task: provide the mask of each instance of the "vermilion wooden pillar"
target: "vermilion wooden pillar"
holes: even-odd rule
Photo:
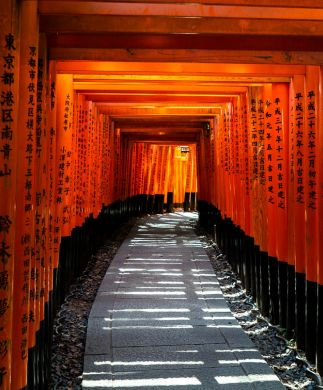
[[[276,160],[274,163],[274,174],[276,178],[277,204],[276,246],[276,252],[279,263],[279,286],[280,308],[280,324],[286,328],[287,321],[287,309],[288,305],[287,288],[288,262],[288,219],[287,215],[288,209],[287,203],[288,191],[288,133],[289,95],[289,87],[287,83],[277,83],[273,85],[273,122],[275,138]]]
[[[253,209],[252,205],[253,203],[253,182],[254,176],[257,171],[257,164],[255,167],[255,164],[257,161],[255,153],[257,149],[253,150],[253,147],[257,148],[257,142],[254,137],[257,137],[257,135],[252,136],[252,126],[256,125],[257,118],[256,113],[257,110],[256,103],[253,91],[249,88],[246,96],[247,112],[247,130],[248,136],[247,143],[248,147],[247,154],[249,163],[248,170],[249,192],[249,202],[250,206],[249,210],[250,214],[250,218],[249,231],[250,237],[254,237],[254,224]],[[254,145],[252,144],[254,141]]]
[[[243,228],[244,232],[249,236],[251,235],[250,226],[250,161],[248,157],[248,147],[249,143],[248,136],[248,105],[247,96],[243,94],[242,99],[242,125],[241,129],[242,137],[242,147],[241,154],[242,152],[241,164],[243,182],[244,206],[244,215],[243,219],[244,223]]]
[[[319,67],[315,66],[306,66],[306,95],[304,96],[305,106],[304,112],[305,116],[304,120],[305,128],[303,140],[304,144],[304,163],[303,167],[304,171],[305,203],[305,252],[306,264],[305,263],[306,274],[306,353],[311,362],[315,362],[316,358],[316,333],[315,328],[317,321],[317,267],[319,256],[318,231],[318,204],[319,200],[318,193],[319,186],[318,179],[318,156],[321,151],[318,149],[319,127],[319,117],[321,113],[319,110],[319,93],[320,71]]]
[[[54,274],[58,264],[58,260],[59,242],[58,237],[55,232],[56,204],[55,199],[56,163],[56,77],[55,62],[51,61],[49,65],[48,93],[47,100],[47,116],[48,124],[47,128],[48,150],[48,188],[47,200],[48,200],[47,206],[48,218],[47,242],[48,256],[47,260],[49,265],[48,275],[49,281],[49,291],[53,300]]]
[[[108,153],[108,149],[109,127],[109,123],[107,117],[107,116],[102,114],[103,116],[102,121],[103,119],[103,140],[102,144],[103,150],[103,165],[104,169],[102,171],[102,204],[107,207],[108,201],[108,195],[107,191],[108,185]]]
[[[305,186],[305,181],[304,166],[305,162],[304,158],[305,148],[304,142],[305,122],[304,112],[305,104],[305,80],[304,76],[294,76],[292,80],[291,99],[293,116],[291,119],[293,122],[293,132],[290,132],[291,140],[293,144],[293,155],[290,159],[291,169],[290,168],[293,194],[293,203],[294,221],[291,221],[294,231],[294,240],[295,244],[294,251],[295,268],[296,272],[295,281],[295,309],[296,339],[298,348],[305,349],[305,277],[305,218],[305,198],[304,194]]]
[[[14,336],[12,332],[13,293],[15,254],[15,229],[16,185],[17,173],[16,166],[18,153],[17,144],[19,137],[17,133],[18,109],[19,57],[18,12],[15,1],[8,0],[1,10],[0,27],[0,111],[0,126],[1,130],[0,145],[0,257],[1,264],[0,279],[0,302],[2,308],[0,318],[0,342],[3,347],[0,356],[0,375],[3,389],[12,389],[12,365]]]
[[[168,148],[166,145],[162,147],[162,162],[161,166],[160,185],[159,194],[164,196],[163,205],[166,201],[165,193],[166,191],[166,184],[167,164]]]
[[[269,281],[270,317],[274,323],[278,323],[279,318],[278,287],[278,277],[277,270],[278,266],[277,262],[276,245],[277,204],[277,178],[274,174],[274,165],[277,159],[276,154],[276,149],[274,121],[274,105],[272,91],[272,84],[265,84],[264,89],[265,139],[265,158],[266,180],[266,192],[268,227],[267,233],[268,245],[268,263]]]
[[[318,201],[318,242],[318,260],[317,264],[318,282],[318,303],[317,312],[318,316],[317,321],[317,344],[316,348],[317,354],[317,358],[316,362],[318,371],[322,377],[323,373],[323,334],[322,330],[323,326],[323,201]],[[317,141],[319,150],[317,162],[318,178],[317,177],[318,189],[318,199],[323,199],[323,152],[322,154],[323,146],[323,134],[322,130],[323,122],[323,116],[319,114],[318,121],[318,128],[319,128]],[[323,68],[320,66],[320,76],[319,83],[320,87],[319,91],[318,108],[319,112],[322,113],[323,107],[323,96],[322,92],[323,78]]]
[[[296,276],[295,259],[296,255],[295,242],[295,193],[294,189],[296,177],[296,171],[295,166],[296,162],[295,149],[295,139],[297,130],[294,118],[295,114],[295,109],[294,98],[295,94],[293,82],[291,80],[289,88],[289,141],[289,155],[288,159],[289,163],[288,190],[288,197],[287,201],[288,207],[288,257],[289,273],[287,290],[288,288],[288,296],[293,290],[294,294],[294,306],[293,310],[288,310],[287,317],[287,329],[294,329],[294,334],[296,339],[298,332],[297,327],[298,325],[295,321],[295,311],[297,303],[296,286]],[[291,277],[293,273],[293,278]]]
[[[45,301],[47,297],[48,274],[47,271],[49,265],[47,261],[49,252],[48,254],[46,243],[46,235],[48,228],[48,205],[47,201],[48,191],[48,178],[47,165],[48,161],[47,138],[48,134],[47,129],[47,107],[46,103],[47,81],[47,60],[46,39],[44,35],[41,35],[39,41],[39,55],[37,63],[38,78],[37,79],[36,109],[35,142],[35,215],[34,220],[35,224],[34,255],[31,265],[30,292],[30,314],[35,319],[30,323],[29,334],[30,334],[29,341],[30,346],[29,357],[29,369],[28,386],[35,387],[44,383],[44,352],[47,346],[43,346],[45,339],[40,337],[44,335]]]
[[[60,221],[61,232],[61,236],[69,236],[71,232],[71,226],[72,174],[73,153],[72,146],[73,122],[72,124],[73,102],[73,96],[72,75],[68,74],[57,74],[56,79],[57,109],[56,150],[57,156],[56,163],[57,167],[56,176],[56,214]]]
[[[167,161],[166,164],[165,183],[164,193],[165,203],[167,203],[167,200],[169,188],[170,173],[171,159],[170,160],[171,152],[171,147],[169,146],[168,145],[166,150],[167,152],[166,157]]]
[[[82,95],[75,93],[74,98],[74,105],[75,115],[74,120],[76,121],[75,125],[76,129],[75,144],[75,153],[77,153],[77,158],[75,166],[75,175],[76,179],[74,183],[74,187],[75,195],[74,193],[75,205],[75,223],[77,226],[81,226],[83,221],[82,214],[82,171],[84,155],[84,138],[83,119]]]
[[[21,2],[21,21],[20,32],[21,36],[20,57],[19,91],[18,127],[19,131],[17,172],[18,170],[16,199],[17,203],[16,214],[15,260],[14,289],[13,332],[15,336],[13,342],[12,369],[12,389],[20,389],[25,387],[27,383],[28,346],[33,344],[28,342],[29,332],[29,325],[35,321],[34,312],[30,310],[29,292],[30,284],[30,274],[34,253],[34,229],[35,187],[35,154],[36,140],[35,136],[36,122],[36,106],[38,43],[38,32],[37,1],[26,0]]]
[[[257,222],[261,206],[258,201],[259,196],[258,191],[259,166],[258,159],[258,113],[257,114],[258,106],[258,101],[261,97],[258,87],[250,87],[248,90],[248,142],[249,146],[248,151],[248,156],[250,163],[250,233],[252,240],[250,244],[252,248],[249,258],[250,280],[250,286],[252,294],[255,300],[257,296],[257,290],[259,290],[259,281],[257,269],[257,248],[259,252],[259,239],[260,235],[259,226]],[[258,248],[254,246],[258,244]]]
[[[273,320],[275,316],[274,312],[278,312],[277,280],[275,252],[276,207],[277,201],[275,185],[275,178],[273,174],[273,167],[275,159],[275,147],[273,119],[272,88],[272,84],[266,84],[262,87],[261,96],[261,101],[258,105],[258,118],[260,125],[258,129],[259,147],[260,152],[258,157],[259,167],[259,180],[261,201],[263,205],[262,216],[262,222],[258,221],[260,228],[263,224],[265,228],[261,236],[260,255],[260,277],[261,305],[262,313],[266,316],[270,316]]]

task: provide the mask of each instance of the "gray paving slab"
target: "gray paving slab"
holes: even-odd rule
[[[212,272],[209,270],[200,270],[189,264],[182,265],[180,264],[156,264],[147,264],[146,265],[140,264],[125,264],[121,265],[117,264],[112,267],[111,270],[121,274],[127,273],[138,274],[146,273],[158,276],[163,273],[173,273],[177,274],[181,276],[187,275],[188,276],[198,277],[200,273],[208,272]]]
[[[96,389],[109,388],[112,379],[112,389],[130,389],[164,390],[165,388],[169,390],[187,389],[220,390],[246,390],[255,389],[257,383],[259,383],[258,377],[246,376],[240,366],[235,367],[213,367],[196,369],[164,370],[129,371],[125,372],[118,372],[113,375],[109,374],[93,375],[84,380],[83,388],[88,389]],[[277,377],[272,376],[266,378],[266,382],[271,382],[278,389],[282,389],[277,381]]]
[[[185,263],[187,260],[186,258],[184,263],[184,261],[180,259],[166,259],[162,258],[158,259],[152,258],[143,258],[131,257],[133,258],[128,258],[124,261],[124,265],[135,265],[139,266],[146,265],[152,266],[156,265],[173,266],[181,266],[181,267],[186,265]],[[187,264],[188,267],[191,264]]]
[[[187,274],[185,275],[181,272],[162,272],[153,274],[150,272],[144,272],[135,274],[128,272],[121,275],[123,281],[133,282],[137,280],[138,282],[143,281],[153,281],[157,282],[160,281],[179,282],[183,281],[188,282],[199,282],[205,280],[204,278],[191,274]],[[214,278],[213,281],[217,281]],[[207,280],[210,281],[210,279]]]
[[[203,290],[197,291],[198,290],[190,291],[186,291],[182,289],[162,289],[164,290],[158,289],[159,290],[153,289],[144,289],[140,290],[137,288],[119,288],[119,291],[114,291],[106,292],[106,294],[113,295],[118,298],[139,299],[149,298],[150,299],[156,299],[179,298],[193,299],[197,296],[201,296],[204,294]]]
[[[147,325],[140,326],[120,327],[121,328],[113,327],[112,330],[112,346],[115,347],[147,346],[170,345],[193,344],[208,344],[211,339],[213,343],[223,343],[226,341],[218,329],[204,326],[194,326],[189,324],[185,325],[169,324],[166,325],[162,324],[152,326]]]
[[[90,318],[93,317],[103,317],[110,316],[110,313],[113,311],[115,298],[113,297],[115,296],[108,295],[103,292],[98,292],[98,293],[94,302],[92,306],[90,314]]]
[[[255,345],[253,343],[247,335],[242,331],[240,326],[238,325],[216,325],[218,330],[219,329],[226,340],[230,348],[251,348]]]
[[[138,319],[149,322],[150,321],[165,321],[168,317],[170,321],[174,321],[176,318],[179,324],[183,319],[190,321],[205,319],[208,320],[213,320],[209,313],[206,313],[202,310],[191,311],[187,308],[179,308],[171,309],[170,308],[160,308],[140,309],[137,308],[128,310],[115,310],[111,312],[113,320]]]
[[[142,284],[138,286],[133,283],[126,283],[120,284],[119,282],[119,289],[116,291],[112,291],[110,288],[110,294],[114,294],[124,298],[126,297],[133,298],[152,298],[179,297],[185,297],[189,299],[199,298],[203,296],[219,296],[213,294],[219,294],[219,292],[213,289],[207,290],[203,289],[199,286],[193,285],[194,284],[175,285],[159,286],[155,284]]]
[[[87,337],[85,351],[85,356],[89,355],[98,354],[106,354],[111,352],[112,342],[111,324],[108,317],[104,318],[99,317],[99,318],[90,317],[88,323],[87,333],[91,337]]]
[[[147,278],[148,279],[138,281],[138,279],[134,278],[129,279],[123,278],[122,279],[113,284],[118,284],[120,288],[131,289],[129,288],[142,289],[170,289],[168,288],[183,289],[194,288],[202,290],[202,285],[196,285],[192,282],[193,283],[188,283],[185,281],[180,280],[170,281],[168,279],[164,279],[160,278],[161,279]]]
[[[134,300],[135,299],[121,299],[119,298],[115,299],[114,304],[113,311],[133,312],[136,311],[138,312],[147,311],[145,312],[162,310],[164,312],[168,310],[174,312],[180,312],[187,311],[191,313],[197,312],[202,314],[202,310],[207,308],[204,300],[194,299],[173,298],[167,297],[168,298],[157,299],[148,299],[146,298]],[[104,301],[104,298],[101,299]]]
[[[83,373],[83,378],[85,379],[88,377],[94,377],[98,375],[103,376],[111,375],[112,373],[112,354],[110,353],[111,354],[100,355],[96,354],[86,355],[84,360]]]
[[[198,317],[192,318],[188,316],[183,315],[171,316],[165,315],[161,315],[149,318],[145,316],[135,317],[134,315],[132,318],[113,316],[111,320],[111,326],[118,329],[127,328],[138,328],[142,327],[142,329],[149,328],[160,328],[158,327],[170,328],[174,326],[179,327],[189,326],[192,327],[202,326],[204,327],[214,325],[213,319],[203,318]]]
[[[222,353],[217,352],[227,349],[227,344],[185,345],[173,346],[136,347],[130,348],[114,348],[114,361],[111,365],[111,368],[114,372],[130,370],[129,369],[141,371],[147,369],[186,369],[190,368],[192,369],[210,367],[223,367],[223,362],[230,361],[230,366],[234,365],[238,366],[240,363],[232,352],[226,354],[226,361]]]
[[[180,389],[252,389],[277,390],[284,388],[231,313],[219,287],[219,283],[201,243],[195,235],[189,221],[193,213],[179,213],[175,214],[152,216],[140,219],[118,251],[101,284],[90,314],[84,363],[83,389]]]

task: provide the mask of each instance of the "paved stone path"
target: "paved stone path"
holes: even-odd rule
[[[143,390],[216,389],[269,389],[278,390],[284,388],[232,315],[222,295],[218,282],[208,258],[188,220],[197,217],[194,213],[173,213],[175,214],[156,215],[140,219],[120,248],[111,264],[101,285],[91,311],[88,327],[83,378],[83,389],[139,389]]]

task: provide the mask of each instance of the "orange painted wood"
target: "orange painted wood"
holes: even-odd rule
[[[78,179],[78,161],[79,157],[78,140],[77,140],[79,129],[79,113],[78,98],[77,93],[73,91],[73,101],[72,124],[72,147],[73,153],[71,175],[71,219],[70,221],[71,231],[74,227],[78,226],[77,207]]]
[[[12,329],[13,301],[14,266],[17,262],[15,255],[15,242],[16,204],[15,200],[17,172],[16,167],[18,152],[17,146],[18,140],[17,134],[18,108],[19,43],[19,39],[17,22],[18,18],[16,3],[9,0],[2,11],[2,17],[0,21],[0,67],[1,79],[0,83],[1,111],[0,124],[1,128],[0,151],[0,191],[1,195],[0,200],[0,257],[1,263],[0,282],[0,300],[2,308],[0,319],[0,342],[2,346],[0,354],[0,367],[2,374],[2,386],[7,389],[11,388],[11,377],[14,336]]]
[[[247,111],[248,119],[248,151],[249,167],[250,199],[250,236],[255,238],[257,226],[255,226],[254,209],[254,196],[253,192],[258,170],[257,169],[257,159],[256,155],[258,143],[257,142],[256,123],[257,125],[257,108],[256,91],[250,88],[247,94],[247,102],[248,106]]]
[[[49,141],[48,150],[49,159],[48,164],[49,186],[48,198],[49,216],[48,236],[49,250],[50,251],[49,260],[51,267],[51,273],[58,267],[59,247],[59,237],[55,230],[56,222],[56,168],[56,62],[51,61],[49,65],[49,78],[48,115],[48,130],[49,132],[48,143]],[[51,277],[49,277],[51,291],[53,287],[53,281]]]
[[[140,2],[97,2],[87,3],[89,2],[80,2],[76,8],[73,1],[58,1],[54,2],[40,2],[39,10],[41,14],[49,14],[56,15],[60,14],[69,15],[131,15],[142,16],[140,15],[163,16],[192,17],[211,17],[222,18],[226,17],[237,18],[264,19],[282,19],[319,20],[323,18],[323,9],[316,8],[297,8],[289,6],[288,8],[267,6],[265,9],[258,5],[248,7],[235,5],[220,5],[188,3],[171,3],[163,4],[151,2],[144,3]]]
[[[57,74],[56,79],[57,109],[57,121],[56,138],[57,142],[56,149],[57,156],[56,193],[56,212],[61,230],[61,236],[69,236],[71,231],[71,218],[72,182],[72,166],[73,152],[72,148],[73,144],[72,140],[73,134],[73,125],[72,121],[73,109],[73,98],[72,75]]]
[[[166,146],[166,157],[167,161],[166,166],[165,181],[164,194],[165,204],[167,201],[167,194],[169,190],[170,171],[171,163],[171,150],[172,150],[170,146]]]
[[[289,163],[288,186],[288,254],[288,263],[295,267],[296,259],[295,225],[296,221],[295,214],[295,207],[296,201],[294,188],[296,185],[297,176],[296,169],[296,151],[295,147],[296,145],[295,140],[297,136],[297,129],[295,117],[295,97],[294,84],[292,81],[289,86],[289,107],[290,105],[289,114],[289,157],[288,159]]]
[[[210,50],[194,49],[190,50],[186,49],[134,49],[130,52],[125,49],[111,49],[93,48],[89,49],[77,48],[50,48],[50,58],[54,60],[101,61],[120,61],[132,64],[134,60],[138,62],[144,62],[167,63],[171,60],[183,63],[191,63],[193,56],[196,60],[196,63],[221,63],[224,61],[228,63],[241,64],[263,64],[272,65],[283,64],[288,67],[290,64],[297,65],[305,65],[309,63],[318,65],[322,63],[323,59],[323,52],[313,51],[287,51],[261,50],[256,51],[252,50]]]
[[[175,149],[174,147],[170,147],[169,167],[168,186],[168,191],[166,192],[174,192],[175,184],[174,175],[174,171],[173,169],[174,165],[175,153]]]
[[[89,214],[89,193],[88,189],[89,185],[89,172],[88,168],[89,154],[89,103],[82,97],[81,103],[82,109],[81,129],[82,147],[82,158],[80,162],[81,166],[80,166],[82,181],[81,187],[82,187],[81,197],[82,207],[82,219],[85,219]]]
[[[241,140],[242,145],[241,152],[242,157],[241,160],[242,177],[242,181],[243,189],[242,187],[243,201],[243,223],[242,227],[246,233],[246,234],[250,236],[250,225],[251,221],[250,210],[250,182],[251,184],[250,175],[250,169],[251,165],[248,156],[249,144],[248,121],[248,102],[247,97],[245,94],[241,96],[242,117],[241,120],[241,131],[240,129],[242,135]]]
[[[292,87],[291,92],[294,94],[291,96],[293,113],[291,119],[294,123],[294,130],[293,132],[294,136],[290,139],[294,146],[293,157],[293,163],[291,173],[291,178],[293,186],[294,196],[294,215],[295,221],[294,225],[295,255],[294,259],[296,272],[303,274],[305,274],[305,220],[305,200],[304,193],[305,185],[304,162],[305,149],[304,145],[305,119],[304,113],[305,101],[305,78],[301,76],[295,76],[292,81]]]
[[[16,204],[15,264],[13,292],[13,326],[12,330],[14,336],[12,350],[12,376],[11,389],[22,389],[27,383],[28,347],[34,345],[34,338],[33,331],[29,332],[29,326],[35,322],[34,309],[29,300],[31,268],[34,263],[34,246],[35,232],[34,223],[35,193],[35,153],[36,141],[35,137],[36,123],[36,104],[38,42],[37,17],[37,1],[23,1],[20,6],[21,18],[20,35],[25,38],[20,41],[19,93],[18,127],[20,135],[17,146],[19,152],[17,162],[17,171]]]
[[[188,160],[187,167],[187,171],[185,188],[185,192],[190,193],[191,193],[192,184],[193,178],[192,176],[193,172],[193,158],[192,153],[193,153],[192,149],[193,149],[190,145],[189,150]]]
[[[305,150],[304,157],[304,164],[305,210],[306,214],[305,225],[305,241],[306,245],[305,249],[306,261],[306,279],[312,282],[317,282],[317,267],[319,259],[318,222],[318,205],[319,201],[318,192],[319,187],[318,182],[318,156],[320,152],[318,142],[320,128],[319,127],[319,119],[320,111],[318,110],[319,106],[320,71],[319,67],[308,66],[307,69],[305,84],[306,88],[304,118],[305,129],[304,140],[304,146]]]
[[[272,257],[276,257],[276,235],[277,213],[277,179],[274,168],[277,159],[276,152],[274,113],[273,89],[272,84],[266,84],[264,88],[265,132],[265,156],[266,202],[268,225],[267,237],[268,241],[268,254]]]
[[[323,258],[322,254],[323,238],[323,202],[319,200],[318,205],[318,244],[319,248],[318,252],[319,258],[318,256],[317,270],[318,276],[317,280],[320,285],[323,285]],[[323,196],[323,154],[319,152],[318,157],[317,165],[318,169],[318,181],[319,185],[318,194],[319,199],[321,200]],[[320,130],[318,133],[318,141],[317,139],[319,150],[322,151],[323,149],[323,134]],[[322,92],[322,88],[320,88],[319,93],[319,107],[318,105],[319,112],[322,112],[323,107]],[[323,70],[320,66],[320,74],[319,85],[322,86],[323,80]],[[322,129],[323,123],[323,119],[321,114],[318,118],[319,122],[318,123],[319,129]]]
[[[45,36],[39,37],[39,53],[37,67],[38,74],[37,85],[35,140],[35,218],[34,256],[32,262],[30,286],[29,299],[30,297],[30,312],[34,319],[31,323],[29,330],[30,335],[29,342],[32,347],[35,345],[36,341],[35,337],[37,332],[40,328],[40,323],[44,318],[44,306],[48,280],[47,279],[47,265],[45,261],[47,258],[46,237],[45,233],[47,229],[48,219],[47,206],[48,180],[47,169],[47,140],[46,117],[46,86],[47,76],[46,47]]]
[[[234,111],[232,103],[228,103],[227,106],[226,124],[226,128],[227,134],[226,133],[227,143],[228,165],[226,179],[227,184],[229,191],[226,191],[226,214],[233,222],[234,218],[234,207],[235,209],[234,200],[235,189],[234,176],[234,142],[235,142],[234,138],[233,119]]]
[[[267,231],[268,227],[267,212],[267,195],[266,182],[265,159],[265,105],[263,93],[263,88],[255,87],[250,89],[250,119],[249,123],[250,129],[250,137],[251,189],[251,202],[253,234],[255,239],[255,243],[260,246],[261,251],[267,251]]]
[[[215,201],[215,181],[214,174],[215,168],[214,170],[215,160],[215,124],[214,119],[213,117],[210,121],[210,126],[211,130],[210,135],[210,147],[209,151],[210,155],[210,169],[209,174],[213,184],[210,188],[210,201],[213,205]]]
[[[238,154],[237,158],[238,160],[237,164],[238,186],[238,204],[237,206],[239,210],[239,225],[241,229],[245,229],[246,217],[246,199],[245,188],[246,184],[245,161],[245,145],[244,145],[246,133],[246,116],[245,109],[246,111],[245,102],[245,95],[240,95],[237,102],[238,106],[238,140],[237,138],[238,146]]]
[[[48,44],[55,54],[61,49],[66,53],[66,49],[73,53],[79,52],[81,48],[93,53],[106,53],[106,55],[110,55],[124,52],[124,55],[135,56],[146,53],[148,59],[149,53],[162,54],[165,58],[167,51],[169,54],[177,52],[179,57],[189,50],[202,55],[202,58],[208,58],[207,52],[209,52],[209,59],[226,50],[230,53],[228,56],[232,56],[235,52],[244,53],[244,59],[247,54],[252,58],[257,59],[257,52],[270,54],[283,57],[283,53],[287,51],[295,55],[298,52],[320,52],[319,48],[322,43],[322,37],[304,37],[300,40],[295,36],[281,36],[277,37],[261,35],[262,36],[250,36],[244,35],[238,37],[234,35],[226,34],[222,35],[220,39],[214,39],[213,34],[153,34],[115,33],[89,34],[85,32],[78,34],[65,33],[60,35],[54,34],[48,34]],[[220,62],[225,61],[226,56],[224,54]],[[289,65],[285,54],[285,63]],[[115,61],[119,56],[117,56],[111,61]]]
[[[207,200],[205,196],[205,186],[204,165],[204,156],[203,152],[204,148],[204,144],[202,134],[201,132],[199,141],[197,145],[197,149],[198,169],[198,182],[200,197],[201,201],[203,199]]]
[[[160,168],[161,152],[161,147],[159,146],[156,147],[155,162],[155,166],[154,175],[152,179],[153,180],[152,187],[152,191],[154,195],[157,194],[158,194],[159,186],[159,178],[160,172],[161,166]]]
[[[217,75],[235,77],[242,76],[246,77],[259,76],[291,76],[299,74],[305,74],[305,66],[301,65],[294,65],[282,66],[275,64],[255,64],[251,63],[241,66],[240,62],[236,64],[226,63],[223,59],[216,67],[209,63],[192,62],[192,55],[190,55],[190,63],[183,63],[179,60],[175,62],[169,61],[165,63],[156,63],[147,61],[143,62],[133,62],[133,63],[114,61],[107,63],[98,60],[88,61],[58,61],[57,68],[58,72],[78,74],[112,74],[139,74],[154,75],[158,74],[163,75],[188,75],[186,76],[206,74],[212,76]]]
[[[230,17],[217,18],[207,17],[190,19],[192,18],[155,16],[101,15],[62,15],[58,18],[54,18],[49,15],[42,15],[40,22],[40,31],[48,33],[81,33],[85,31],[93,33],[107,33],[111,32],[126,33],[144,33],[179,34],[183,33],[200,34],[213,34],[219,37],[223,34],[250,35],[295,36],[322,36],[323,25],[321,20],[286,20],[268,19],[271,23],[264,23],[264,20],[258,19],[249,20],[246,16],[238,19]]]
[[[219,115],[217,122],[216,133],[216,166],[217,170],[216,175],[217,179],[216,184],[217,200],[215,205],[219,210],[223,210],[223,194],[225,194],[221,190],[223,184],[224,166],[224,153],[223,140],[224,142],[223,135],[224,128],[223,119],[223,115]]]
[[[241,209],[239,206],[241,199],[239,194],[240,190],[239,163],[239,131],[240,133],[239,113],[240,109],[239,105],[238,96],[232,103],[232,133],[233,137],[232,160],[233,181],[234,193],[233,218],[234,222],[237,226],[240,226],[241,216]]]
[[[289,7],[318,8],[322,8],[322,5],[318,4],[316,0],[280,0],[274,1],[262,0],[258,0],[256,5],[261,5],[265,7]],[[207,3],[210,4],[235,5],[254,6],[255,4],[254,0],[207,0]],[[165,3],[182,4],[177,0],[131,0],[126,0],[130,3],[156,3],[161,4]],[[53,2],[57,2],[57,0],[39,0],[39,2],[44,4]],[[98,0],[86,0],[89,4],[98,2]],[[195,3],[197,0],[187,0],[186,3]],[[118,2],[118,0],[108,0],[111,2]],[[76,2],[80,0],[70,0]]]
[[[120,179],[120,164],[121,160],[120,151],[120,142],[121,138],[120,129],[118,128],[116,129],[115,130],[115,154],[114,158],[115,160],[114,179],[113,178],[114,186],[114,200],[118,200],[120,197],[119,187]]]
[[[109,121],[106,115],[103,115],[103,160],[102,181],[102,201],[103,205],[107,206],[109,201],[109,168],[108,170],[109,164]]]
[[[276,241],[276,248],[277,258],[281,261],[288,262],[288,209],[287,205],[288,189],[288,155],[289,151],[288,144],[288,129],[289,97],[289,86],[286,84],[273,84],[274,117],[275,142],[276,154],[276,160],[274,172],[277,176],[277,218]]]
[[[77,93],[74,96],[74,107],[75,111],[74,120],[74,124],[76,131],[74,143],[75,153],[77,156],[74,167],[75,180],[74,181],[74,191],[73,195],[74,199],[74,217],[76,226],[81,226],[83,221],[82,214],[82,170],[84,155],[84,140],[83,115],[82,96]]]

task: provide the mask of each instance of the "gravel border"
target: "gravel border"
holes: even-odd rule
[[[50,390],[81,390],[84,356],[88,319],[92,305],[97,293],[99,287],[111,262],[120,246],[129,233],[134,224],[134,219],[118,226],[105,242],[101,248],[92,256],[86,268],[82,274],[70,288],[62,305],[56,316],[54,324],[52,353]]]
[[[209,257],[214,270],[219,281],[220,287],[231,311],[250,338],[255,344],[259,351],[287,389],[305,389],[310,390],[322,387],[315,387],[320,381],[320,377],[315,372],[315,367],[308,363],[303,352],[296,349],[293,339],[289,341],[284,338],[284,330],[274,325],[270,324],[269,320],[262,316],[258,308],[251,295],[246,292],[239,277],[234,273],[228,260],[208,233],[198,224],[192,223],[197,235],[202,242],[205,249]]]

